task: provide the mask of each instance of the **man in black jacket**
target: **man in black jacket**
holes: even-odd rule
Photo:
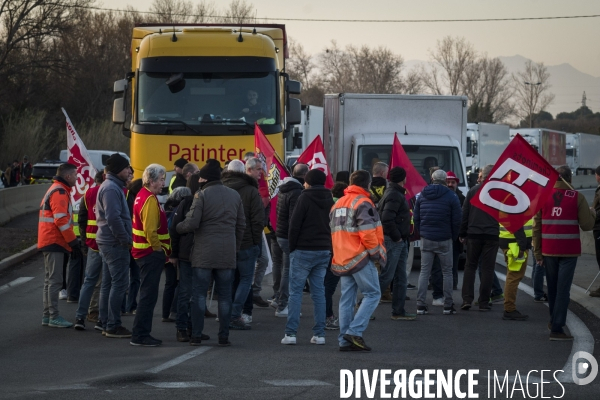
[[[301,194],[304,182],[304,178],[308,172],[308,166],[305,164],[296,164],[292,173],[293,177],[288,177],[283,180],[283,184],[279,188],[277,204],[277,218],[276,231],[277,241],[283,252],[283,264],[280,287],[279,297],[272,302],[271,306],[276,308],[275,316],[280,317],[287,317],[288,313],[287,305],[289,294],[289,278],[290,256],[288,233],[290,222],[297,200]]]
[[[258,190],[258,183],[254,178],[244,172],[244,165],[238,160],[234,160],[228,165],[228,170],[223,172],[222,177],[223,185],[237,191],[242,200],[246,222],[246,226],[240,250],[236,253],[236,272],[233,287],[233,298],[230,329],[241,330],[251,329],[249,325],[242,318],[242,308],[250,292],[253,279],[256,261],[258,257],[262,240],[262,233],[264,222],[264,210]],[[262,162],[255,157],[246,162],[256,168],[262,168]]]
[[[324,279],[331,255],[331,230],[329,224],[329,213],[334,203],[330,190],[325,188],[326,176],[324,172],[314,168],[306,174],[305,189],[299,197],[290,221],[289,232],[289,246],[291,257],[291,261],[289,273],[289,308],[285,333],[282,344],[296,344],[296,334],[298,329],[302,299],[303,288],[307,278],[310,283],[310,294],[314,304],[314,319],[313,334],[310,343],[320,345],[325,345],[325,298]]]
[[[378,205],[378,211],[381,217],[388,260],[379,277],[380,289],[382,293],[390,284],[393,279],[392,308],[392,320],[414,320],[416,315],[408,313],[404,309],[407,286],[406,261],[408,254],[408,241],[410,233],[410,211],[405,196],[406,171],[401,167],[394,167],[389,172],[390,183]]]
[[[481,272],[479,296],[479,311],[490,311],[489,301],[490,301],[496,256],[499,246],[499,224],[494,218],[484,211],[476,207],[471,206],[471,199],[478,194],[482,186],[481,183],[472,188],[468,193],[463,205],[462,221],[459,236],[462,243],[467,243],[467,258],[464,271],[462,292],[463,302],[461,309],[469,310],[474,299],[475,274],[480,263]],[[480,172],[482,182],[486,179],[494,165],[486,165]]]

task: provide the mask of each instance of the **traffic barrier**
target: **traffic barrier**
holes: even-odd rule
[[[43,197],[48,189],[48,184],[37,184],[1,189],[0,192],[0,225],[4,225],[12,219],[38,210]]]
[[[571,184],[575,190],[576,189],[595,188],[599,185],[598,184],[595,179],[595,175],[574,175],[573,177],[572,175],[572,180]]]
[[[594,241],[593,232],[591,231],[584,232],[580,230],[581,244],[582,254],[590,254],[595,255],[595,245]]]

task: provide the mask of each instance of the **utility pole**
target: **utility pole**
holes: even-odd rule
[[[586,98],[586,93],[584,90],[582,98],[582,107],[586,107],[586,103],[587,97]]]

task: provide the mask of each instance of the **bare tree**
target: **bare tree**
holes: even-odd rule
[[[428,68],[422,70],[422,75],[423,83],[432,93],[440,95],[442,94],[459,95],[461,91],[461,81],[467,69],[469,69],[475,61],[477,55],[471,43],[467,42],[465,38],[446,36],[442,40],[437,42],[436,48],[430,52],[431,61]]]
[[[550,75],[544,63],[535,63],[530,60],[526,61],[524,70],[512,75],[515,89],[515,101],[516,112],[520,119],[524,120],[529,119],[529,125],[532,126],[532,116],[539,113],[551,104],[555,97],[555,95],[549,92],[551,86],[550,81]]]
[[[149,10],[156,15],[155,18],[150,17],[149,19],[159,23],[205,23],[212,22],[213,18],[216,13],[214,4],[204,1],[199,2],[194,6],[193,1],[179,0],[154,0]]]
[[[246,2],[246,0],[232,0],[228,7],[226,9],[224,13],[224,20],[221,22],[227,23],[231,23],[236,25],[247,24],[253,23],[255,18],[255,11],[252,4]]]
[[[355,91],[353,84],[353,71],[349,55],[338,46],[336,41],[332,40],[330,46],[326,48],[324,52],[319,55],[320,70],[325,92],[350,92]]]
[[[286,62],[286,71],[292,79],[300,81],[302,84],[303,90],[310,89],[315,78],[315,65],[311,56],[307,53],[302,45],[291,38],[288,39],[290,57]]]
[[[404,92],[407,94],[416,94],[423,93],[425,89],[423,82],[422,75],[418,69],[413,69],[407,73],[404,79]]]

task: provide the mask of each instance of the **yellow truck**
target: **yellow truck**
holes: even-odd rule
[[[175,160],[182,157],[201,166],[211,157],[223,162],[235,159],[242,159],[246,153],[254,150],[254,127],[257,122],[280,156],[284,156],[284,138],[301,119],[300,101],[289,96],[301,92],[301,83],[289,79],[285,71],[285,62],[288,55],[288,44],[284,25],[229,26],[225,25],[155,25],[141,24],[134,27],[131,46],[132,70],[124,78],[114,83],[113,123],[123,124],[123,134],[130,138],[130,155],[136,178],[140,178],[145,166],[156,162],[170,170]]]

